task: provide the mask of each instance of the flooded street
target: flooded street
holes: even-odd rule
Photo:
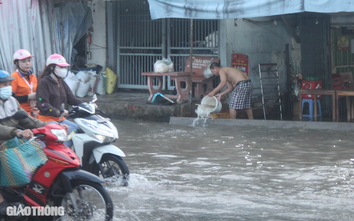
[[[258,127],[225,127],[221,126],[195,127],[153,122],[122,120],[113,120],[119,131],[120,138],[116,144],[123,150],[127,157],[124,159],[129,167],[131,175],[128,188],[115,186],[108,188],[114,204],[114,220],[273,220],[353,220],[354,216],[353,204],[354,200],[354,161],[353,132],[344,132],[327,130],[295,129],[269,129]]]

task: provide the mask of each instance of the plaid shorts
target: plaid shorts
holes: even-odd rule
[[[229,104],[229,108],[238,110],[240,109],[251,108],[251,100],[253,89],[253,85],[251,81],[249,80],[245,81],[240,81],[236,86],[233,91]]]

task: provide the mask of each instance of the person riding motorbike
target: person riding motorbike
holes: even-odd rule
[[[19,102],[12,96],[12,88],[11,84],[14,79],[9,73],[3,70],[0,70],[0,144],[8,140],[21,136],[25,139],[29,139],[33,137],[33,133],[30,129],[44,126],[46,123],[32,117],[29,114],[27,118],[20,120],[16,120],[12,117],[16,112],[20,111],[24,111],[20,106]],[[9,206],[14,206],[15,204],[7,202],[0,192],[0,216],[6,215],[6,208]],[[23,128],[27,128],[24,130],[18,130],[17,125],[21,126]],[[67,124],[62,126],[67,130],[68,130]]]
[[[84,103],[74,95],[69,87],[63,79],[65,78],[68,72],[67,67],[71,65],[68,64],[63,56],[58,54],[53,54],[48,57],[46,62],[46,66],[39,78],[39,82],[37,88],[36,96],[37,100],[37,105],[39,112],[38,119],[42,121],[49,122],[58,122],[61,115],[64,117],[69,114],[68,110],[64,110],[63,114],[60,111],[60,106],[63,104],[76,105]],[[64,118],[63,119],[62,123],[67,124],[69,128],[69,134],[73,131],[80,128],[74,123]],[[67,146],[72,147],[72,141],[70,140],[63,143]]]
[[[13,92],[13,96],[19,101],[20,105],[27,113],[32,115],[32,116],[36,117],[38,113],[36,106],[36,97],[37,79],[35,75],[31,72],[32,64],[32,55],[27,50],[23,49],[19,49],[14,53],[13,57],[13,61],[16,67],[16,69],[11,75],[14,79],[11,84]]]
[[[9,140],[21,135],[26,139],[30,139],[34,135],[30,129],[22,130],[22,131],[17,129],[16,125],[19,125],[25,128],[34,128],[44,126],[46,123],[38,120],[30,116],[27,118],[20,121],[15,121],[17,120],[11,118],[18,110],[23,110],[20,106],[19,102],[12,96],[12,89],[11,84],[14,79],[7,71],[0,70],[0,128],[0,144],[7,140]],[[6,207],[14,205],[7,202],[0,193],[0,215],[6,215]]]

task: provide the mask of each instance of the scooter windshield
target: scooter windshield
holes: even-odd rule
[[[80,111],[87,112],[93,114],[95,113],[95,110],[94,106],[86,103],[82,103],[78,105],[78,110]]]

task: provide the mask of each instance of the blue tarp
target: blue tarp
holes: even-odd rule
[[[217,19],[240,18],[246,18],[259,17],[306,12],[332,13],[345,12],[354,12],[354,0],[148,0],[150,7],[151,19],[168,18],[183,18],[206,19]]]

